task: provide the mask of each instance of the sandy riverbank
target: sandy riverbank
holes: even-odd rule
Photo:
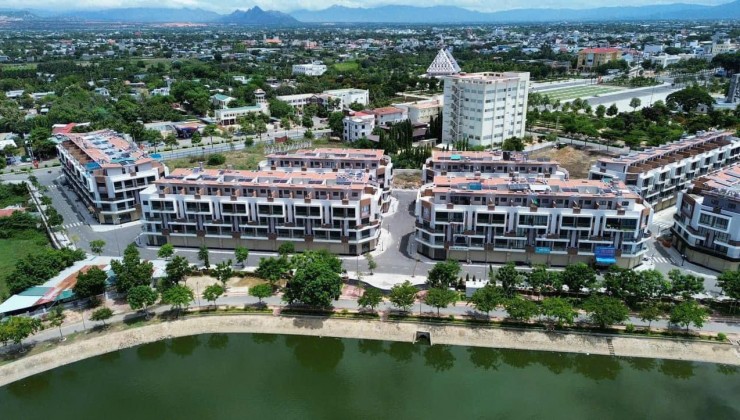
[[[108,333],[94,338],[83,339],[0,366],[0,386],[67,364],[121,349],[170,338],[210,333],[265,333],[326,336],[345,338],[370,339],[413,342],[417,331],[430,332],[433,344],[440,344],[583,353],[610,355],[607,339],[611,338],[615,356],[624,356],[671,359],[740,365],[740,350],[737,345],[679,340],[603,336],[593,335],[471,327],[455,325],[442,325],[368,320],[311,318],[307,317],[278,317],[267,315],[224,315],[220,316],[197,316]]]

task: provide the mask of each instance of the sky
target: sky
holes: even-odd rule
[[[528,0],[426,0],[422,2],[415,0],[215,0],[59,0],[0,0],[0,9],[17,9],[21,8],[49,10],[98,9],[125,7],[180,7],[201,8],[221,13],[229,13],[236,9],[245,9],[257,5],[266,10],[276,10],[288,12],[300,9],[320,10],[335,4],[350,7],[370,7],[386,5],[395,5],[432,6],[436,5],[457,6],[484,12],[523,8],[591,8],[605,6],[637,6],[657,4],[684,3],[714,5],[726,3],[732,0],[602,0],[598,2],[591,0],[539,0],[535,2]]]

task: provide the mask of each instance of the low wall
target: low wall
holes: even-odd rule
[[[413,342],[417,331],[430,331],[432,343],[452,345],[582,353],[610,355],[607,339],[611,338],[615,356],[626,356],[685,360],[740,365],[740,355],[737,346],[729,344],[663,339],[636,338],[478,327],[370,320],[260,315],[214,315],[210,316],[197,316],[104,334],[98,337],[80,340],[0,366],[0,386],[67,364],[103,354],[143,344],[176,337],[212,333],[265,333]]]

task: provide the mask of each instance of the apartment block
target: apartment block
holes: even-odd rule
[[[216,123],[225,126],[239,124],[239,119],[251,113],[266,113],[267,109],[266,105],[264,103],[253,106],[248,106],[232,108],[218,109],[214,111]]]
[[[475,146],[489,146],[502,143],[507,137],[524,137],[529,86],[529,73],[508,73],[487,73],[461,74],[444,78],[444,88],[443,127],[442,142],[449,144],[465,140]]]
[[[422,168],[422,180],[426,183],[432,183],[437,176],[464,177],[473,177],[477,176],[487,178],[495,177],[504,178],[524,178],[532,182],[542,179],[556,178],[561,179],[568,179],[569,175],[567,170],[563,168],[556,162],[545,159],[529,159],[527,154],[517,152],[497,151],[446,151],[434,150]]]
[[[327,70],[326,64],[318,63],[311,63],[309,64],[297,64],[292,66],[292,74],[295,75],[316,76],[320,76],[324,74]]]
[[[375,116],[372,114],[361,112],[356,112],[353,116],[348,116],[343,119],[343,140],[346,141],[351,142],[366,138],[371,135],[375,127]]]
[[[618,266],[631,268],[639,264],[647,249],[646,245],[649,235],[647,228],[652,218],[652,208],[619,180],[608,182],[589,180],[541,179],[532,182],[526,179],[437,176],[432,183],[420,188],[416,203],[416,226],[415,237],[418,252],[431,258],[494,263],[515,262],[561,266],[579,262]]]
[[[119,224],[137,220],[141,218],[141,191],[157,180],[167,175],[168,171],[165,165],[151,158],[143,151],[139,150],[136,143],[111,130],[94,131],[96,132],[59,134],[55,137],[59,140],[57,149],[64,176],[82,201],[102,224]]]
[[[719,271],[740,269],[740,163],[696,179],[687,190],[678,194],[677,205],[677,212],[674,216],[675,221],[672,229],[674,246],[689,261]]]
[[[409,120],[414,124],[429,124],[432,118],[440,118],[443,107],[441,99],[433,99],[429,100],[421,101],[411,103],[399,104],[393,105],[398,108],[405,109]]]
[[[616,158],[601,158],[590,168],[589,179],[602,180],[619,179],[639,194],[657,211],[675,205],[678,192],[686,188],[693,179],[736,162],[740,159],[740,138],[734,137],[732,132],[726,131],[705,132],[675,142],[633,153]]]
[[[282,243],[292,242],[298,251],[324,249],[337,254],[359,255],[375,248],[379,237],[382,220],[381,209],[383,204],[382,189],[371,181],[369,172],[312,172],[209,170],[198,167],[191,169],[178,169],[165,178],[159,180],[142,192],[144,219],[144,232],[150,245],[161,245],[165,243],[186,247],[232,248],[243,245],[251,250],[276,251]]]
[[[292,151],[279,152],[268,154],[265,160],[259,163],[260,170],[282,171],[289,172],[316,172],[323,173],[330,172],[359,173],[363,172],[369,174],[371,183],[375,183],[386,193],[390,191],[393,165],[389,156],[384,155],[382,150],[360,149],[343,149],[322,148],[318,149],[303,149]],[[382,210],[387,212],[387,207]]]
[[[403,109],[392,106],[377,108],[365,112],[372,113],[375,117],[375,126],[387,126],[396,123],[401,122],[407,119],[407,114]]]

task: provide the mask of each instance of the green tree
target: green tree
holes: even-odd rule
[[[606,114],[609,116],[616,116],[619,112],[619,110],[617,106],[614,103],[607,109]]]
[[[503,291],[504,290],[490,283],[475,291],[471,297],[470,301],[478,311],[486,313],[487,316],[500,305],[505,301],[505,296]]]
[[[529,300],[518,297],[516,297],[506,300],[506,301],[504,306],[510,318],[515,320],[527,322],[532,318],[539,314],[539,310],[538,305]]]
[[[266,280],[273,285],[288,274],[291,269],[291,265],[288,259],[281,257],[278,258],[270,257],[268,258],[261,258],[256,271],[255,274],[261,278]]]
[[[246,248],[241,246],[237,246],[234,251],[236,261],[242,265],[242,267],[245,267],[245,264],[248,259],[249,255],[249,250]]]
[[[659,320],[661,318],[662,312],[659,308],[655,303],[646,304],[642,309],[639,314],[640,319],[644,322],[648,322],[648,330],[650,330],[652,322]]]
[[[431,288],[440,287],[449,287],[455,284],[461,269],[460,262],[453,260],[447,260],[443,262],[437,262],[432,269],[428,272],[427,283]]]
[[[332,112],[329,116],[328,121],[328,125],[332,131],[332,135],[336,136],[341,137],[343,132],[343,124],[344,114],[341,112]]]
[[[216,301],[225,291],[224,287],[218,284],[213,284],[206,287],[203,292],[202,296],[205,300],[213,303],[214,307],[216,306]]]
[[[596,283],[596,274],[590,266],[584,263],[569,264],[561,274],[562,282],[568,287],[570,292],[580,292],[582,288],[592,289]]]
[[[253,286],[249,290],[249,294],[254,297],[258,298],[260,305],[264,299],[268,297],[273,295],[273,286],[268,283],[264,283]]]
[[[184,280],[186,276],[190,274],[191,270],[190,265],[187,259],[182,256],[176,255],[166,264],[165,269],[165,274],[167,281],[171,284],[176,284]]]
[[[454,304],[458,298],[458,293],[447,288],[436,287],[428,290],[425,297],[424,302],[426,304],[437,309],[437,314],[439,317],[441,308],[445,308],[451,304]]]
[[[368,268],[370,270],[370,274],[373,275],[374,271],[377,267],[377,263],[371,253],[365,253],[364,255],[367,262]]]
[[[272,118],[281,119],[289,116],[294,114],[294,110],[292,106],[285,102],[277,99],[271,99],[268,104],[270,115]]]
[[[295,253],[295,246],[293,242],[285,242],[278,247],[278,252],[279,256],[287,258],[291,255]]]
[[[106,307],[102,307],[93,311],[90,317],[91,321],[101,321],[105,327],[106,321],[113,316],[113,312],[110,308]]]
[[[73,288],[73,292],[77,298],[83,299],[99,295],[105,292],[107,276],[105,272],[96,266],[91,266],[86,272],[78,274],[75,286]]]
[[[629,106],[635,111],[637,107],[638,107],[641,105],[641,101],[639,98],[635,97],[633,97],[630,101]]]
[[[571,304],[565,299],[557,297],[546,298],[542,301],[541,308],[541,313],[551,321],[555,320],[559,326],[572,324],[576,316],[576,312]]]
[[[3,342],[8,340],[13,341],[14,344],[21,345],[22,341],[42,329],[42,322],[38,319],[25,316],[12,316],[2,321],[2,324],[7,332],[3,338]]]
[[[510,262],[506,264],[497,270],[496,269],[495,277],[496,281],[500,282],[505,295],[510,296],[513,294],[514,290],[523,280],[524,276],[517,271],[514,264]]]
[[[522,139],[517,137],[512,137],[504,140],[502,144],[502,150],[507,151],[523,151],[525,147],[524,143]]]
[[[301,125],[306,128],[308,129],[312,128],[314,124],[312,119],[311,116],[304,114],[301,120]]]
[[[389,295],[389,301],[397,308],[403,312],[408,312],[415,302],[416,294],[418,293],[418,289],[407,280],[403,283],[394,285],[391,289]]]
[[[153,266],[151,262],[145,262],[140,259],[140,255],[137,246],[132,243],[127,246],[124,251],[123,259],[119,261],[115,259],[111,261],[112,270],[116,275],[116,288],[119,293],[125,293],[133,287],[141,285],[150,285],[153,272]]]
[[[670,314],[670,318],[669,319],[672,324],[684,326],[686,327],[686,332],[689,333],[689,326],[693,324],[697,328],[701,328],[709,317],[707,311],[703,308],[694,300],[689,300],[675,305]]]
[[[679,295],[685,299],[689,299],[694,295],[704,291],[703,278],[690,274],[686,274],[677,269],[673,269],[668,272],[668,277],[670,280],[670,293],[674,295]]]
[[[740,300],[740,270],[735,270],[731,271],[725,271],[720,274],[717,278],[717,284],[722,290],[725,295],[736,301]]]
[[[47,207],[45,214],[46,215],[48,224],[53,227],[59,226],[63,224],[63,218],[54,207]]]
[[[671,93],[666,99],[666,103],[670,106],[678,105],[684,113],[694,112],[699,105],[705,105],[711,110],[714,103],[714,100],[708,92],[703,88],[697,85],[693,85],[685,88],[679,91]]]
[[[326,308],[331,307],[333,301],[338,299],[341,293],[342,281],[338,273],[327,264],[322,261],[315,261],[305,265],[298,266],[294,275],[288,282],[284,290],[284,294],[283,298],[287,303],[292,304],[298,302],[302,303],[306,305],[321,308]]]
[[[538,296],[541,295],[542,290],[549,285],[550,281],[550,274],[547,269],[545,265],[537,264],[532,266],[532,270],[527,274],[526,279],[527,284],[532,288],[532,291],[538,293]]]
[[[158,251],[158,257],[166,260],[170,260],[168,259],[173,256],[174,252],[175,252],[174,247],[171,243],[167,243],[163,245],[162,245]]]
[[[90,241],[89,246],[92,252],[96,254],[101,255],[106,244],[106,242],[100,239],[96,240]]]
[[[602,104],[601,104],[597,106],[595,110],[595,115],[600,119],[604,118],[604,117],[606,113],[606,107]]]
[[[170,133],[164,139],[164,144],[170,148],[170,149],[178,144],[178,140],[176,136],[175,135]]]
[[[55,306],[49,313],[47,316],[47,319],[51,327],[56,327],[59,329],[60,337],[60,341],[64,341],[63,333],[61,327],[66,317],[61,306]]]
[[[629,310],[625,304],[619,299],[612,297],[598,295],[589,297],[584,303],[583,307],[590,315],[591,322],[598,325],[603,329],[611,325],[621,323],[628,319]]]
[[[210,269],[209,255],[209,251],[206,245],[204,244],[199,248],[197,256],[199,261],[202,261],[206,269]]]
[[[163,303],[172,305],[172,309],[177,311],[178,316],[182,309],[187,307],[192,302],[194,298],[193,290],[186,286],[175,284],[162,293],[162,301]]]
[[[202,141],[202,136],[199,131],[195,131],[192,135],[190,140],[192,145],[197,145],[201,143]]]
[[[217,279],[221,282],[224,288],[226,288],[226,284],[229,278],[230,278],[234,275],[232,268],[232,262],[229,258],[229,260],[223,261],[217,264],[216,265],[213,273]]]
[[[132,310],[143,310],[146,316],[148,316],[148,307],[155,304],[159,296],[158,292],[149,286],[141,285],[143,286],[137,286],[129,290],[127,297],[127,302]]]
[[[363,294],[357,300],[359,307],[364,309],[369,308],[374,311],[377,306],[382,302],[383,297],[381,292],[379,289],[370,287],[364,290]]]

